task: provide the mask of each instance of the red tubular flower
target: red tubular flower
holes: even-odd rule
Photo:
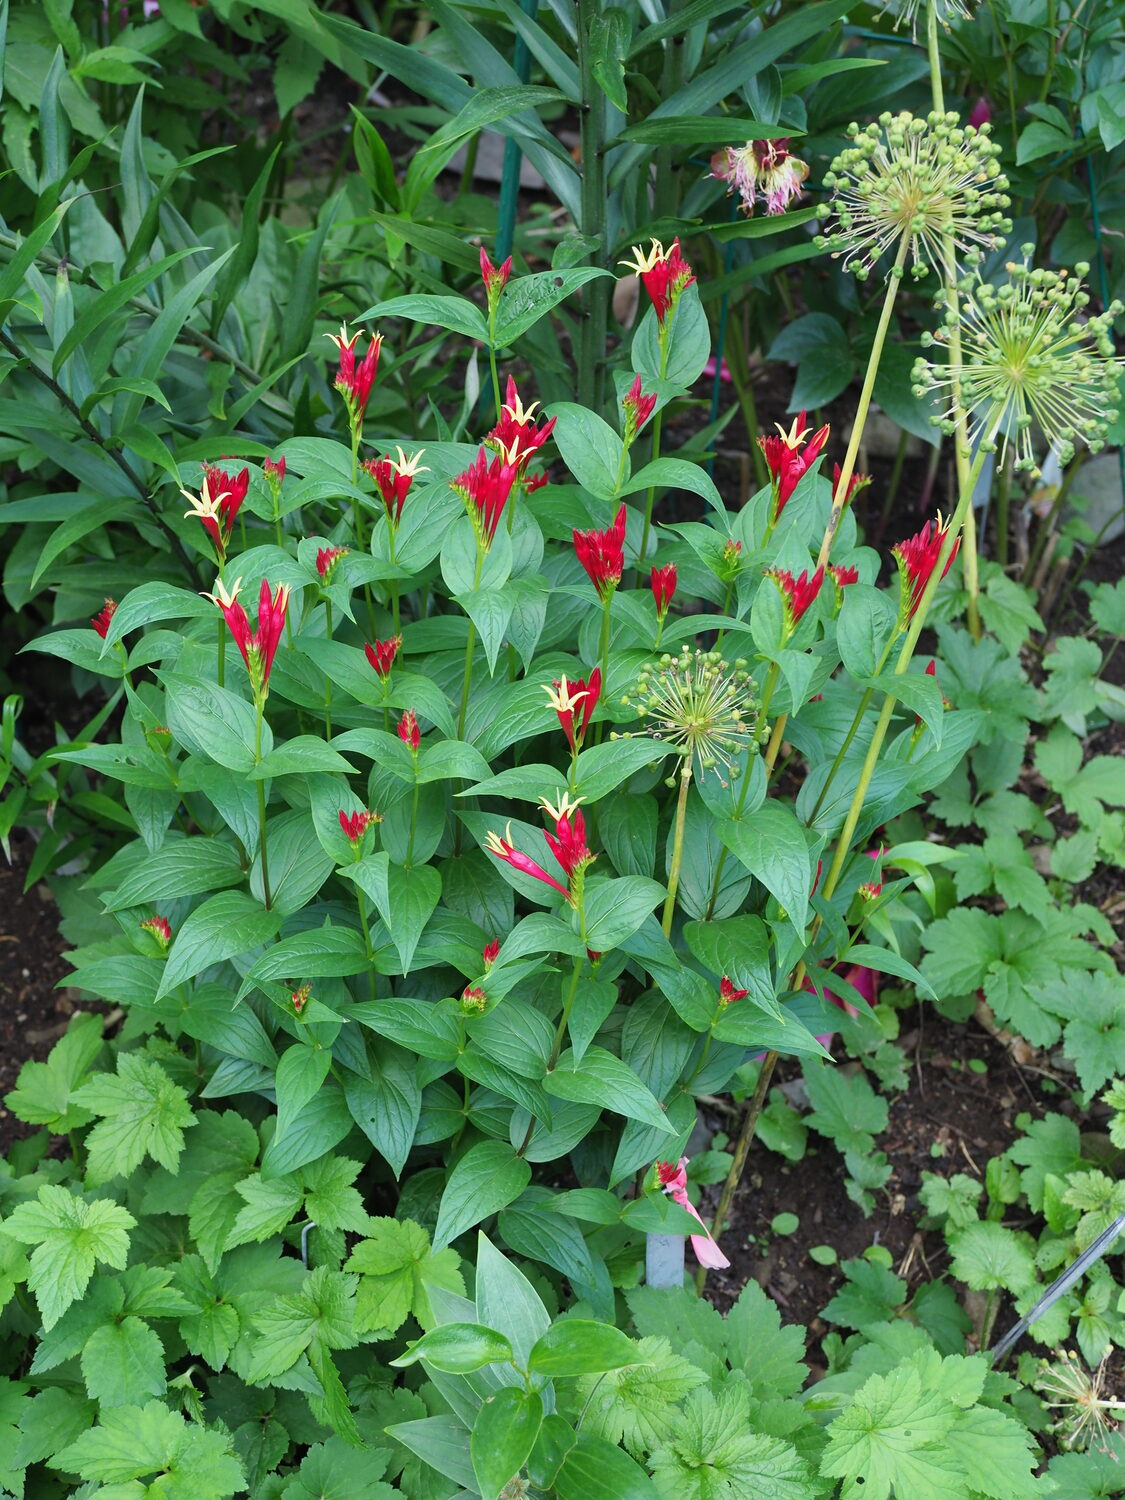
[[[806,568],[795,580],[790,571],[778,568],[766,569],[766,576],[772,579],[780,590],[784,605],[787,624],[790,631],[794,628],[818,596],[825,574],[824,567],[819,567],[810,579]]]
[[[626,448],[630,447],[635,439],[654,411],[658,399],[656,394],[647,395],[642,392],[641,377],[637,374],[629,390],[623,398],[621,403],[625,414],[625,424],[623,441]]]
[[[332,546],[318,549],[316,560],[317,571],[322,582],[329,583],[337,562],[351,550],[345,547]]]
[[[873,901],[878,898],[883,889],[882,882],[867,882],[862,884],[858,888],[858,892],[862,900],[866,902]]]
[[[469,1015],[478,1015],[483,1013],[487,1006],[487,996],[484,990],[478,986],[468,986],[464,990],[460,999],[460,1005],[463,1012]]]
[[[407,708],[403,713],[397,727],[398,737],[408,746],[412,753],[417,754],[420,744],[420,730],[414,711]]]
[[[112,598],[106,598],[102,610],[91,619],[90,623],[95,632],[104,640],[107,636],[110,624],[118,606]]]
[[[659,324],[663,327],[669,314],[673,313],[682,293],[696,278],[691,267],[682,256],[677,236],[666,252],[660,240],[652,239],[647,255],[635,246],[631,252],[635,259],[620,262],[640,277],[651,300]]]
[[[774,502],[772,522],[776,524],[799,482],[819,456],[827,440],[830,429],[826,423],[807,442],[806,412],[802,411],[787,431],[777,423],[779,436],[760,436],[757,441],[765,457],[774,489]]]
[[[927,522],[917,534],[899,543],[892,549],[898,566],[900,579],[900,619],[904,621],[913,618],[929,583],[950,530],[939,513],[936,522]],[[941,577],[947,574],[959,550],[960,540],[958,536],[944,566]]]
[[[533,475],[525,474],[522,481],[524,486],[525,492],[529,495],[548,484],[549,477],[547,472],[541,471]]]
[[[849,565],[829,565],[828,570],[838,588],[842,589],[858,581],[859,576],[857,567]]]
[[[542,685],[551,705],[558,715],[560,726],[566,736],[572,752],[576,754],[581,747],[593,712],[600,695],[602,680],[600,667],[594,667],[586,681],[580,679],[569,684],[565,676],[549,685]],[[582,704],[577,725],[575,721],[574,709]]]
[[[339,367],[334,386],[343,396],[351,423],[355,426],[362,423],[367,403],[375,380],[383,336],[378,333],[372,336],[366,353],[360,363],[356,362],[356,346],[362,331],[357,329],[349,338],[345,324],[341,325],[340,334],[324,335],[336,344],[339,352]]]
[[[291,1003],[296,1014],[300,1015],[311,997],[311,983],[304,983],[290,995]]]
[[[502,514],[518,475],[516,466],[504,455],[498,455],[489,463],[487,450],[482,446],[470,467],[452,481],[452,485],[464,501],[480,542],[486,549],[491,546]]]
[[[555,833],[545,832],[544,837],[553,854],[571,881],[597,858],[587,847],[584,815],[578,807],[579,798],[572,804],[567,796],[563,796],[557,809],[544,799],[541,805],[555,822]]]
[[[510,822],[506,831],[509,836],[502,839],[494,832],[490,831],[487,835],[484,847],[487,851],[503,861],[508,863],[515,869],[551,887],[569,899],[569,892],[533,860],[510,844]]]
[[[215,466],[204,465],[205,482],[222,520],[225,544],[229,544],[235,521],[248,492],[250,475],[248,467],[244,467],[240,473],[233,478],[223,470]]]
[[[166,948],[172,940],[172,932],[169,921],[163,916],[155,915],[142,921],[139,925],[141,929],[150,932],[156,939],[162,948]]]
[[[653,566],[651,570],[651,587],[659,620],[663,620],[669,608],[676,591],[677,583],[677,570],[673,563],[660,568]]]
[[[492,315],[511,274],[512,258],[510,254],[499,267],[494,266],[482,244],[480,251],[480,271],[486,294],[490,314]]]
[[[611,596],[620,581],[624,568],[624,545],[626,526],[626,507],[622,503],[612,526],[604,530],[573,531],[573,540],[577,556],[603,602]]]
[[[724,975],[721,980],[720,989],[720,1001],[725,1006],[745,998],[748,993],[748,989],[736,989],[728,976]]]
[[[486,973],[490,970],[496,961],[499,955],[501,945],[499,940],[493,940],[485,946],[482,952],[482,962]]]
[[[207,595],[220,609],[246,664],[255,698],[263,701],[268,694],[269,677],[284,626],[290,592],[288,586],[281,585],[272,593],[267,580],[262,580],[260,589],[257,628],[252,631],[245,611],[237,598],[242,579],[237,579],[228,594],[222,582],[217,583],[218,595]]]
[[[341,809],[338,814],[341,829],[345,835],[354,846],[360,842],[369,827],[381,821],[381,814],[364,810],[360,810],[349,814]]]
[[[374,481],[381,495],[389,524],[394,530],[401,519],[404,503],[417,473],[430,471],[420,462],[425,450],[419,450],[408,458],[402,448],[397,446],[397,458],[393,459],[387,453],[377,460],[366,460],[362,466]]]
[[[279,488],[285,477],[286,471],[286,460],[283,456],[276,461],[267,457],[263,464],[263,470],[269,483]]]
[[[844,505],[850,504],[856,493],[861,489],[869,485],[872,481],[871,476],[867,474],[853,473],[849,480],[846,493],[843,500]],[[838,499],[839,484],[842,471],[840,466],[837,462],[833,467],[833,496]]]
[[[387,677],[402,645],[402,635],[396,635],[384,641],[376,640],[375,644],[365,643],[365,653],[369,663],[380,678]]]
[[[514,380],[510,375],[507,380],[506,397],[499,421],[484,439],[486,446],[498,452],[516,468],[518,476],[523,479],[530,460],[549,438],[555,426],[556,418],[552,417],[540,427],[536,426],[535,412],[539,403],[535,402],[524,409]],[[535,488],[546,480],[537,475]]]

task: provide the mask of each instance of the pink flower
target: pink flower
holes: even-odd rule
[[[724,975],[721,980],[720,989],[720,1001],[725,1006],[745,998],[748,993],[748,989],[736,989],[728,976]]]
[[[248,467],[244,466],[238,475],[233,477],[217,466],[204,465],[204,475],[212,496],[223,519],[226,538],[228,542],[237,516],[248,492],[250,475]]]
[[[374,644],[365,643],[365,653],[369,663],[380,678],[387,678],[402,644],[402,635],[396,635],[384,641],[376,640]]]
[[[711,176],[728,182],[728,195],[735,190],[740,194],[742,212],[752,215],[759,196],[764,202],[767,216],[783,213],[793,199],[799,197],[810,167],[790,153],[790,138],[781,138],[774,140],[755,140],[742,147],[725,147],[711,157]]]
[[[696,280],[693,270],[682,256],[679,241],[676,236],[667,252],[660,241],[653,239],[646,255],[638,246],[631,251],[636,260],[619,262],[639,276],[648,293],[660,325],[664,325],[669,314],[673,312],[683,291]]]
[[[620,581],[624,568],[624,544],[626,528],[626,507],[622,503],[612,526],[604,530],[572,531],[576,554],[603,602],[611,596]]]
[[[378,333],[372,336],[365,356],[357,366],[356,347],[362,331],[357,329],[349,338],[345,323],[341,327],[340,333],[324,335],[336,344],[339,352],[339,367],[334,386],[343,397],[353,427],[362,424],[367,403],[375,380],[383,336]]]
[[[91,619],[90,623],[95,632],[104,640],[107,636],[110,624],[117,608],[116,602],[110,598],[106,598],[102,610]]]
[[[332,546],[318,549],[316,560],[317,571],[322,582],[328,583],[338,561],[350,551],[345,547]]]
[[[403,713],[397,727],[398,737],[406,744],[413,754],[417,754],[420,744],[420,732],[418,723],[413,710],[407,709]]]
[[[658,398],[656,394],[644,394],[642,390],[641,377],[637,373],[629,390],[623,398],[621,404],[625,414],[625,423],[623,441],[626,448],[630,447],[635,439],[651,416],[656,406]]]
[[[790,571],[778,568],[766,569],[766,576],[772,579],[781,591],[788,628],[791,632],[818,596],[826,571],[821,567],[809,578],[807,568],[795,579]]]
[[[651,570],[651,587],[658,617],[662,621],[669,608],[676,591],[677,583],[677,570],[673,563],[660,568],[653,566]]]
[[[311,997],[311,983],[305,983],[289,995],[295,1014],[300,1015]]]
[[[499,859],[509,864],[515,869],[551,887],[569,899],[569,891],[553,878],[538,864],[510,843],[510,822],[506,831],[509,837],[502,838],[491,830],[487,835],[484,848]]]
[[[286,460],[283,456],[276,461],[270,458],[266,458],[263,464],[263,470],[269,483],[271,484],[271,488],[275,486],[279,489],[285,477],[286,471]]]
[[[700,1265],[708,1269],[723,1269],[731,1264],[719,1248],[688,1196],[686,1171],[689,1159],[685,1156],[675,1165],[668,1162],[657,1162],[656,1169],[659,1183],[665,1193],[699,1222],[703,1233],[691,1235],[692,1246]]]
[[[590,672],[588,680],[578,680],[569,684],[565,676],[553,682],[551,686],[542,685],[551,705],[555,710],[561,727],[566,736],[572,752],[576,754],[581,747],[593,712],[600,696],[602,680],[600,667],[596,667]],[[577,724],[573,710],[582,704]]]
[[[819,456],[829,435],[830,428],[826,423],[805,443],[805,438],[809,430],[805,424],[806,414],[803,410],[794,421],[788,432],[776,423],[780,436],[759,436],[758,443],[765,457],[773,485],[774,495],[772,522],[776,524],[799,482]]]
[[[163,916],[155,915],[142,921],[139,925],[141,929],[150,932],[156,939],[162,948],[167,948],[172,939],[172,932],[169,921]]]
[[[858,581],[859,576],[857,567],[849,565],[829,565],[828,570],[838,587],[842,589]]]
[[[273,593],[266,579],[261,580],[257,627],[252,632],[245,610],[236,598],[242,582],[238,578],[228,594],[221,580],[216,585],[217,595],[207,595],[220,609],[246,665],[255,699],[262,700],[268,695],[269,677],[284,626],[290,591],[288,585],[279,585]]]
[[[899,543],[892,549],[899,570],[900,582],[900,619],[905,620],[912,619],[926,590],[950,530],[939,513],[936,522],[927,522],[919,532]],[[960,541],[958,536],[945,563],[941,577],[946,576],[958,552]]]
[[[983,126],[991,121],[991,111],[990,102],[987,97],[981,96],[973,106],[969,114],[967,123],[975,129],[979,130]]]
[[[516,466],[503,455],[498,455],[489,463],[487,450],[482,446],[470,467],[452,481],[453,488],[458,492],[466,506],[481,545],[487,549],[493,541],[502,514],[518,475]]]

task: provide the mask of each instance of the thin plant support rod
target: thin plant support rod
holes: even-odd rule
[[[592,263],[604,265],[607,258],[607,186],[605,158],[605,97],[596,77],[595,43],[601,11],[600,0],[576,0],[578,56],[580,87],[580,154],[581,158],[580,233],[594,244],[588,258]],[[605,379],[604,353],[608,320],[610,277],[598,277],[585,288],[585,307],[580,319],[578,346],[578,398],[580,403],[599,412],[604,405]]]
[[[522,160],[522,150],[514,138],[508,137],[505,141],[498,211],[498,223],[495,247],[496,260],[499,264],[513,252]],[[513,68],[522,84],[530,79],[531,57],[527,44],[522,35],[517,34],[513,50]],[[521,11],[532,20],[536,18],[539,0],[520,0]]]
[[[1033,1306],[989,1352],[991,1361],[994,1365],[1001,1362],[1031,1325],[1045,1314],[1086,1272],[1091,1266],[1103,1257],[1125,1229],[1125,1214],[1120,1214],[1047,1289]]]

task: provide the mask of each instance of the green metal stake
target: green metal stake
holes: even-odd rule
[[[495,254],[498,262],[506,258],[513,250],[522,158],[521,148],[513,138],[508,137],[505,142],[501,181]],[[521,83],[527,83],[530,76],[531,55],[524,38],[517,33],[513,54],[513,67]],[[537,17],[538,0],[520,0],[522,12],[533,20]]]

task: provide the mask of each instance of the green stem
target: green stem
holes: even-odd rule
[[[412,867],[419,801],[420,784],[417,778],[418,767],[415,762],[415,778],[413,792],[410,827],[407,850],[404,863],[407,868]]]
[[[680,783],[677,801],[673,847],[669,871],[666,902],[663,909],[662,928],[665,937],[670,937],[682,865],[688,793],[692,777],[692,759],[690,755],[684,757],[680,775]]]
[[[758,730],[765,723],[780,671],[778,664],[774,661],[770,667],[763,690],[762,702],[755,723],[755,743]],[[707,907],[704,916],[704,920],[711,920],[717,900],[728,851],[725,845],[719,852]],[[732,817],[736,822],[741,818],[749,784],[752,759],[748,754],[747,763]]]
[[[222,688],[225,683],[225,650],[226,628],[225,620],[220,616],[217,629],[217,683]]]
[[[927,47],[930,73],[932,104],[935,112],[945,114],[944,96],[938,40],[938,20],[935,0],[927,0]]]
[[[986,442],[982,443],[960,495],[940,553],[906,634],[894,671],[896,676],[906,672],[928,613],[932,599],[962,528],[967,510],[971,507],[974,486],[995,433],[994,428]],[[893,691],[886,695],[873,735],[823,889],[824,899],[830,899],[839,881],[870,786],[897,699]]]
[[[905,232],[900,240],[893,268],[888,277],[885,296],[856,410],[852,432],[834,494],[831,513],[817,560],[818,568],[827,564],[845,504],[868,414],[875,382],[911,240],[910,232]]]
[[[332,679],[326,675],[325,682],[325,697],[324,706],[326,739],[330,740],[332,736],[332,720],[331,716],[332,700]],[[326,619],[326,639],[330,641],[332,637],[332,609],[331,604],[327,599],[325,603]]]
[[[997,507],[996,512],[996,558],[1001,567],[1007,567],[1009,556],[1010,499],[1013,481],[1013,468],[1015,453],[1014,446],[1009,448],[1006,460],[1002,467],[996,494]]]
[[[496,413],[496,422],[499,423],[502,417],[502,405],[495,345],[491,342],[494,320],[494,315],[490,315],[489,322],[489,359],[491,379]]]
[[[364,892],[357,884],[356,889],[361,928],[363,934],[368,965],[370,996],[373,1001],[376,997],[376,979],[374,965],[374,951],[371,938],[366,899]]]
[[[549,1074],[554,1069],[560,1054],[570,1015],[577,992],[578,982],[585,963],[585,957],[580,955],[576,957],[569,987],[564,1003],[546,1070]]]
[[[642,570],[646,558],[656,491],[656,485],[648,487],[646,494],[643,532],[637,561],[638,573]],[[663,381],[666,377],[671,331],[671,323],[661,326],[659,333],[659,378]],[[660,456],[663,410],[657,410],[652,420],[652,435],[651,462],[656,463]]]
[[[260,779],[256,782],[259,830],[264,907],[271,910],[272,904],[268,869],[265,782]],[[254,761],[256,767],[262,759],[261,750],[262,729],[264,708],[264,699],[260,699],[256,706],[255,746]]]
[[[857,708],[851,725],[839,749],[812,811],[807,821],[807,826],[812,826],[823,804],[828,791],[860,726],[869,706],[875,690],[868,687],[864,693]],[[897,636],[897,631],[887,642],[873,675],[877,676],[883,671]]]
[[[605,159],[605,96],[597,77],[602,0],[577,0],[577,41],[580,99],[579,117],[581,168],[579,232],[594,245],[590,261],[604,262],[608,195]],[[581,318],[578,354],[578,399],[582,405],[599,412],[604,404],[606,331],[608,322],[610,277],[599,277],[586,288],[585,316]]]

